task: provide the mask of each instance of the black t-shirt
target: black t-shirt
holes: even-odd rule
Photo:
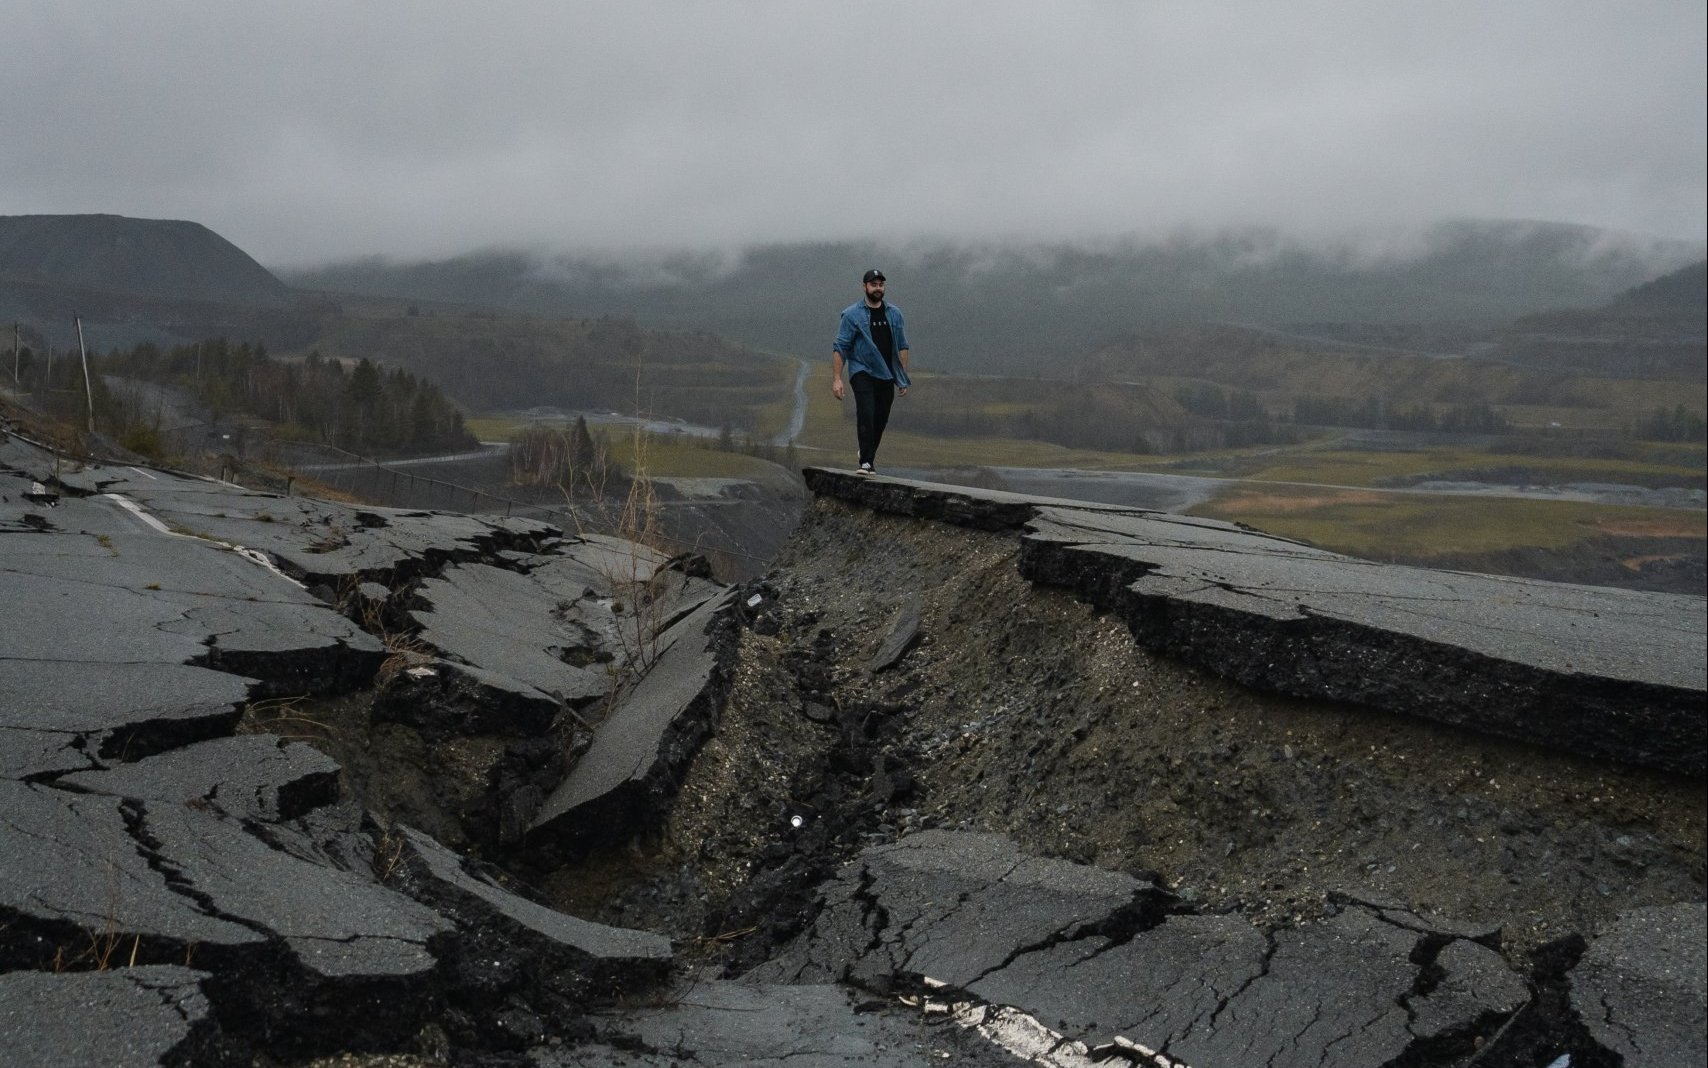
[[[870,318],[870,328],[873,339],[879,351],[883,356],[892,377],[894,377],[896,368],[896,359],[893,336],[887,317],[887,302],[876,307],[868,306]]]

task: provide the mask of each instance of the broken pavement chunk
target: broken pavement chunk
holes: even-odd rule
[[[541,808],[532,830],[570,843],[635,832],[655,810],[672,796],[686,763],[712,728],[727,684],[722,662],[725,639],[718,624],[719,615],[734,595],[729,590],[701,605],[661,636],[656,660],[621,696],[597,731],[591,747]]]
[[[10,660],[0,675],[0,727],[20,732],[51,732],[76,741],[87,754],[132,759],[162,749],[229,733],[255,680],[186,664],[164,663],[65,662],[45,660]],[[52,760],[60,768],[33,767],[29,752],[40,747],[19,737],[16,747],[0,738],[0,777],[23,777],[38,771],[64,770],[64,753]],[[85,768],[92,762],[86,758],[70,766]],[[46,749],[50,754],[62,748],[57,744]]]
[[[1192,1035],[1214,1018],[1219,1008],[1262,973],[1271,947],[1265,935],[1239,916],[1174,915],[1125,942],[1102,938],[1068,941],[1019,955],[1007,965],[976,982],[968,992],[993,1004],[1024,1006],[1027,1012],[1059,1032],[1094,1046],[1118,1035],[1155,1047],[1160,1041]]]
[[[296,818],[311,808],[337,800],[339,764],[315,749],[298,741],[284,744],[272,735],[239,735],[195,744],[108,769],[83,772],[61,777],[56,784],[108,795],[164,802],[204,802],[232,816],[273,821]]]
[[[1631,909],[1594,940],[1569,976],[1572,1005],[1594,1040],[1623,1057],[1627,1065],[1700,1065],[1708,1060],[1708,1041],[1703,1026],[1708,1007],[1705,985],[1708,968],[1708,906],[1698,902]]]
[[[868,665],[868,670],[874,673],[886,670],[897,663],[918,638],[922,607],[918,594],[910,594],[897,612],[890,631]]]
[[[588,922],[530,901],[466,870],[463,858],[434,839],[409,827],[399,830],[407,864],[403,872],[412,894],[459,918],[460,938],[502,943],[506,956],[527,955],[529,967],[551,975],[555,987],[562,993],[584,996],[591,993],[607,996],[652,983],[662,977],[674,957],[669,940],[656,934]]]
[[[849,982],[878,993],[925,983],[986,1004],[1011,1007],[1065,1036],[1094,1048],[1116,1042],[1156,1050],[1188,1064],[1363,1068],[1400,1058],[1414,1042],[1468,1029],[1511,1011],[1525,998],[1525,987],[1494,952],[1469,941],[1448,938],[1435,960],[1443,975],[1430,992],[1412,999],[1424,967],[1413,957],[1446,936],[1412,930],[1357,905],[1326,920],[1266,935],[1237,915],[1169,915],[1154,887],[1119,874],[1069,862],[1025,856],[1003,836],[931,830],[864,852],[824,890],[825,906],[812,927],[772,961],[747,973],[751,982]]]
[[[71,794],[48,787],[0,781],[0,906],[0,923],[39,931],[33,942],[45,967],[58,948],[72,953],[83,947],[73,928],[122,936],[224,946],[246,945],[264,941],[264,934],[224,916],[212,914],[171,885],[146,854],[117,798]]]
[[[446,568],[443,577],[424,581],[415,595],[424,606],[411,613],[421,627],[420,639],[448,658],[477,667],[542,694],[558,693],[576,706],[603,695],[610,684],[604,672],[566,662],[560,651],[593,643],[600,651],[616,644],[603,634],[577,627],[555,614],[563,598],[535,573],[521,574],[481,563]]]
[[[760,981],[831,982],[866,976],[878,990],[887,988],[890,975],[917,976],[965,989],[1000,967],[1019,949],[1068,940],[1131,909],[1152,886],[1127,876],[1069,862],[1025,856],[1005,835],[932,830],[869,849],[842,871],[826,892],[827,904],[810,933],[751,975]]]
[[[1262,690],[1361,704],[1578,753],[1701,777],[1707,768],[1702,724],[1704,620],[1699,598],[1382,564],[1327,552],[1232,524],[1152,513],[1041,507],[1021,543],[1020,572],[1031,581],[1066,587],[1126,621],[1138,643]]]
[[[234,820],[178,806],[150,803],[143,813],[143,832],[157,862],[170,871],[175,884],[215,914],[283,939],[304,967],[320,976],[368,979],[414,975],[431,969],[436,961],[426,947],[430,937],[450,929],[450,925],[430,909],[362,875],[301,859],[266,844]]]
[[[209,1004],[199,985],[209,974],[177,966],[149,966],[80,973],[17,972],[0,975],[0,1053],[12,1067],[101,1065],[105,1068],[151,1068],[164,1063],[198,1063],[193,1034],[209,1020]]]

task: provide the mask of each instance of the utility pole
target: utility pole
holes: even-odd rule
[[[88,418],[88,430],[92,435],[95,429],[92,393],[92,383],[90,377],[86,351],[80,317],[74,315],[74,320],[78,337],[81,356],[83,374],[85,379],[86,395]]]
[[[14,325],[14,383],[15,389],[21,389],[21,385],[19,377],[19,325],[15,320]]]

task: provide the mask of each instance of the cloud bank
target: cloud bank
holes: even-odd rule
[[[1448,216],[1548,219],[1696,241],[1704,239],[1707,15],[1699,2],[1188,3],[793,3],[299,3],[261,7],[210,2],[67,4],[25,0],[8,5],[8,60],[0,69],[0,214],[103,212],[200,220],[271,265],[296,265],[367,254],[422,258],[499,245],[552,250],[706,248],[794,240],[1076,239],[1266,224],[1317,235],[1409,226]]]

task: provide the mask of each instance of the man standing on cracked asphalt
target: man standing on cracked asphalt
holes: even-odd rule
[[[848,386],[855,393],[859,474],[874,475],[875,455],[896,396],[906,396],[910,387],[908,347],[901,310],[885,301],[885,274],[873,268],[863,275],[864,299],[842,311],[833,351],[833,395],[841,402],[845,393],[843,378],[845,365],[849,373]]]

